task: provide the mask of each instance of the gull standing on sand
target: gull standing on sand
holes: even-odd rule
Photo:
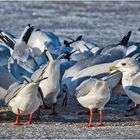
[[[47,49],[45,52],[46,53],[46,57],[48,57],[48,61],[49,60],[47,64],[39,69],[35,72],[33,74],[31,78],[34,82],[35,80],[40,78],[41,79],[45,77],[47,77],[49,78],[40,82],[39,86],[42,92],[44,100],[48,100],[52,103],[53,107],[53,111],[52,114],[56,114],[55,109],[55,107],[57,100],[58,93],[60,92],[60,62],[59,60],[61,59],[62,55],[55,60],[54,61],[51,55]]]
[[[139,62],[132,58],[126,58],[122,60],[115,66],[113,66],[112,65],[111,70],[117,70],[121,71],[123,75],[122,80],[122,85],[126,94],[134,103],[135,101],[135,107],[130,110],[134,114],[136,114],[136,110],[138,106],[139,103],[140,105],[140,67]]]
[[[76,96],[79,103],[86,108],[88,108],[90,112],[90,120],[88,125],[86,126],[88,127],[92,127],[92,121],[93,113],[93,109],[97,109],[96,108],[100,110],[100,122],[99,126],[102,126],[103,125],[102,120],[102,110],[107,102],[109,101],[110,97],[110,90],[109,86],[107,82],[102,80],[98,80],[94,78],[88,78],[90,79],[86,80],[79,85],[76,90]]]
[[[9,110],[16,114],[17,114],[16,121],[13,123],[11,123],[15,125],[22,124],[31,124],[32,119],[32,115],[39,107],[39,106],[43,104],[42,99],[42,97],[40,93],[39,92],[39,84],[40,80],[33,82],[32,80],[25,76],[23,76],[24,80],[24,83],[18,82],[13,83],[9,88],[6,95],[5,100],[5,104],[8,105]],[[19,120],[20,115],[29,115],[30,113],[30,116],[29,121],[20,123]],[[43,80],[47,78],[42,79]]]

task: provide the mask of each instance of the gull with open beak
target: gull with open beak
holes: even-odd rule
[[[136,114],[136,109],[138,108],[138,104],[140,104],[140,83],[139,85],[140,81],[140,66],[137,60],[136,60],[132,58],[124,58],[126,59],[122,59],[116,66],[112,66],[110,69],[111,71],[113,70],[117,70],[121,71],[123,75],[122,80],[122,85],[126,94],[134,103],[135,101],[135,105],[134,108],[130,109],[129,112],[133,112],[131,113]]]
[[[17,114],[16,121],[13,123],[11,123],[15,125],[22,124],[31,124],[32,119],[32,115],[39,107],[39,106],[43,104],[42,99],[41,93],[40,95],[38,88],[39,90],[39,83],[41,80],[34,82],[29,78],[23,75],[24,81],[23,83],[19,82],[16,82],[12,84],[9,88],[7,92],[7,94],[5,98],[5,104],[8,105],[9,110],[16,114]],[[29,121],[20,123],[19,120],[20,115],[29,115],[30,113],[30,116]],[[43,80],[47,78],[42,79]]]

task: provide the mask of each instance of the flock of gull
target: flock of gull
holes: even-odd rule
[[[135,103],[134,107],[128,110],[127,110],[131,115],[136,113],[140,100],[140,43],[134,42],[130,42],[129,39],[131,35],[131,30],[123,37],[121,41],[116,44],[109,45],[105,47],[100,46],[94,42],[90,43],[83,40],[81,35],[75,39],[67,37],[63,42],[59,40],[58,36],[51,32],[47,32],[37,29],[29,24],[24,29],[19,38],[17,38],[12,34],[8,32],[0,31],[0,100],[4,101],[9,110],[15,114],[16,114],[16,119],[13,125],[24,124],[31,124],[32,120],[32,115],[36,110],[38,113],[38,118],[42,105],[46,108],[48,103],[51,103],[52,107],[52,114],[56,115],[56,109],[55,109],[58,98],[62,98],[62,105],[66,106],[69,97],[74,97],[81,105],[89,110],[90,119],[87,127],[92,127],[92,123],[93,111],[98,110],[100,115],[100,121],[99,125],[102,126],[102,111],[107,102],[109,101],[112,93],[129,97],[128,106],[131,102]],[[28,122],[20,122],[18,118],[22,115],[30,115]]]

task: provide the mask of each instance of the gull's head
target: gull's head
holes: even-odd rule
[[[135,59],[131,58],[126,58],[124,59],[123,59],[115,66],[110,67],[110,71],[118,70],[124,73],[125,72],[133,72],[134,71],[135,72],[140,70],[139,64]]]

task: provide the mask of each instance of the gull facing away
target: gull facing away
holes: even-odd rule
[[[116,66],[112,66],[111,69],[112,70],[117,70],[121,71],[123,75],[122,78],[122,85],[126,94],[134,103],[135,101],[135,107],[130,110],[134,114],[136,114],[136,110],[138,106],[139,103],[140,105],[140,66],[138,62],[138,61],[133,58],[126,58],[124,59],[117,64]]]
[[[96,108],[100,110],[100,122],[99,126],[102,126],[103,125],[102,120],[102,110],[107,102],[109,101],[110,97],[110,90],[109,86],[107,82],[102,80],[98,80],[94,78],[88,78],[90,79],[86,80],[79,85],[76,89],[76,97],[79,103],[86,108],[88,108],[90,111],[90,120],[88,125],[86,126],[88,127],[92,127],[92,121],[93,113],[93,109],[97,109]]]
[[[32,115],[39,107],[39,106],[43,104],[42,99],[42,97],[40,93],[39,92],[39,84],[40,80],[33,82],[32,80],[25,76],[23,76],[24,80],[24,83],[19,82],[19,81],[12,84],[9,88],[7,92],[7,94],[5,98],[5,104],[8,105],[9,110],[16,114],[17,114],[16,121],[13,123],[11,123],[15,125],[22,124],[31,124],[32,119]],[[19,120],[20,115],[29,115],[30,113],[30,116],[29,121],[20,123]],[[42,79],[43,80],[47,78]]]

